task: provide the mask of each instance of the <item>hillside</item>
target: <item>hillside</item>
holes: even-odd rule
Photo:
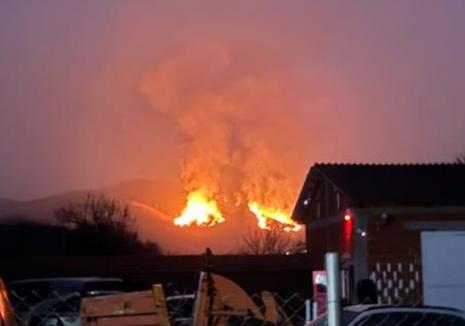
[[[0,221],[7,221],[19,219],[21,220],[25,219],[39,223],[53,223],[53,211],[69,202],[81,200],[86,194],[86,192],[77,192],[69,192],[43,198],[25,201],[20,201],[0,198]]]
[[[123,182],[95,191],[102,192],[123,202],[128,204],[138,219],[139,231],[142,237],[157,242],[162,248],[164,252],[174,254],[203,252],[206,247],[210,247],[216,253],[230,253],[237,249],[243,235],[255,227],[255,218],[243,207],[225,207],[224,214],[228,217],[226,222],[213,228],[179,227],[173,225],[172,219],[183,207],[184,199],[181,187],[176,184],[151,180],[134,180]],[[54,223],[53,214],[55,210],[68,204],[83,199],[89,191],[74,191],[34,200],[26,201],[18,201],[6,199],[0,199],[0,222],[7,223],[14,219],[18,218],[34,221],[40,223]]]

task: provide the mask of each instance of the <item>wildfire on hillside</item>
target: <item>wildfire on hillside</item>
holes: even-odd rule
[[[180,215],[173,220],[174,224],[178,226],[189,226],[212,227],[226,221],[222,214],[217,201],[213,198],[209,198],[204,191],[198,190],[187,194],[186,206]],[[290,218],[290,213],[278,208],[270,207],[265,207],[256,202],[250,202],[247,206],[250,211],[256,216],[258,228],[269,230],[271,225],[280,225],[283,230],[287,232],[295,232],[300,230],[302,227]]]
[[[178,226],[188,226],[193,225],[205,227],[210,227],[225,221],[215,199],[209,197],[205,191],[201,190],[197,190],[188,194],[186,206],[180,216],[176,217],[173,222]]]
[[[300,160],[295,154],[300,151],[294,146],[302,136],[297,120],[291,112],[297,112],[300,103],[294,93],[295,87],[290,85],[284,76],[279,77],[274,64],[262,66],[248,62],[249,58],[240,56],[241,51],[234,51],[226,45],[213,42],[199,42],[157,63],[141,83],[141,91],[148,99],[155,110],[171,118],[180,134],[185,138],[185,153],[180,166],[180,175],[186,194],[185,207],[174,220],[174,225],[181,226],[213,227],[226,221],[223,211],[225,192],[224,182],[233,193],[241,193],[241,201],[232,200],[249,209],[255,216],[261,229],[269,229],[272,224],[279,223],[285,231],[297,231],[302,228],[290,218],[291,209],[297,194],[288,174],[295,171],[292,164]],[[228,183],[224,177],[225,168],[235,170],[234,181]]]
[[[270,229],[270,223],[277,222],[281,224],[284,231],[299,231],[301,228],[301,226],[297,224],[290,218],[290,212],[285,212],[279,209],[271,207],[264,207],[255,202],[250,202],[248,206],[251,212],[254,213],[258,221],[258,226],[263,229]]]

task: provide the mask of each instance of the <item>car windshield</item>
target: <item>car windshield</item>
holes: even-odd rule
[[[58,296],[44,300],[38,305],[33,310],[34,314],[39,315],[49,314],[53,312],[58,312],[56,313],[65,312],[70,312],[79,311],[80,307],[80,302],[81,298],[78,292],[77,293],[65,296]]]
[[[14,309],[18,311],[27,310],[36,305],[40,303],[49,296],[49,284],[45,282],[33,282],[21,284],[23,283],[14,284],[8,287],[9,295],[11,303]]]
[[[81,299],[80,296],[76,295],[77,296],[72,296],[66,300],[60,301],[55,305],[53,309],[55,312],[60,314],[65,313],[70,313],[70,312],[74,313],[79,312],[80,308]]]

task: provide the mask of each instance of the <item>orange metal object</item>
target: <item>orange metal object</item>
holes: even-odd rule
[[[81,326],[131,326],[136,325],[145,326],[170,326],[166,302],[162,286],[158,284],[154,284],[152,291],[145,291],[128,293],[92,298],[83,298],[81,305]]]
[[[15,325],[14,322],[13,312],[12,310],[7,291],[2,279],[0,279],[0,325],[5,326],[11,326]]]
[[[262,300],[265,306],[265,310],[264,315],[259,308],[241,287],[232,281],[222,276],[213,273],[201,272],[194,311],[193,326],[226,325],[229,318],[242,318],[246,320],[251,318],[269,322],[272,324],[276,324],[280,321],[287,319],[285,313],[274,299],[273,295],[269,292],[262,292]],[[291,322],[286,322],[281,325],[291,326]]]

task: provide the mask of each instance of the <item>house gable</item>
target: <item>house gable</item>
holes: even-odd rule
[[[318,203],[326,206],[327,202],[321,203],[322,196],[329,204],[336,194],[345,200],[350,207],[364,208],[387,207],[421,207],[425,208],[438,207],[465,207],[465,164],[417,164],[395,165],[349,164],[315,164],[310,170],[304,184],[293,213],[293,218],[302,223],[313,221],[316,216]],[[331,215],[322,214],[327,217]]]

